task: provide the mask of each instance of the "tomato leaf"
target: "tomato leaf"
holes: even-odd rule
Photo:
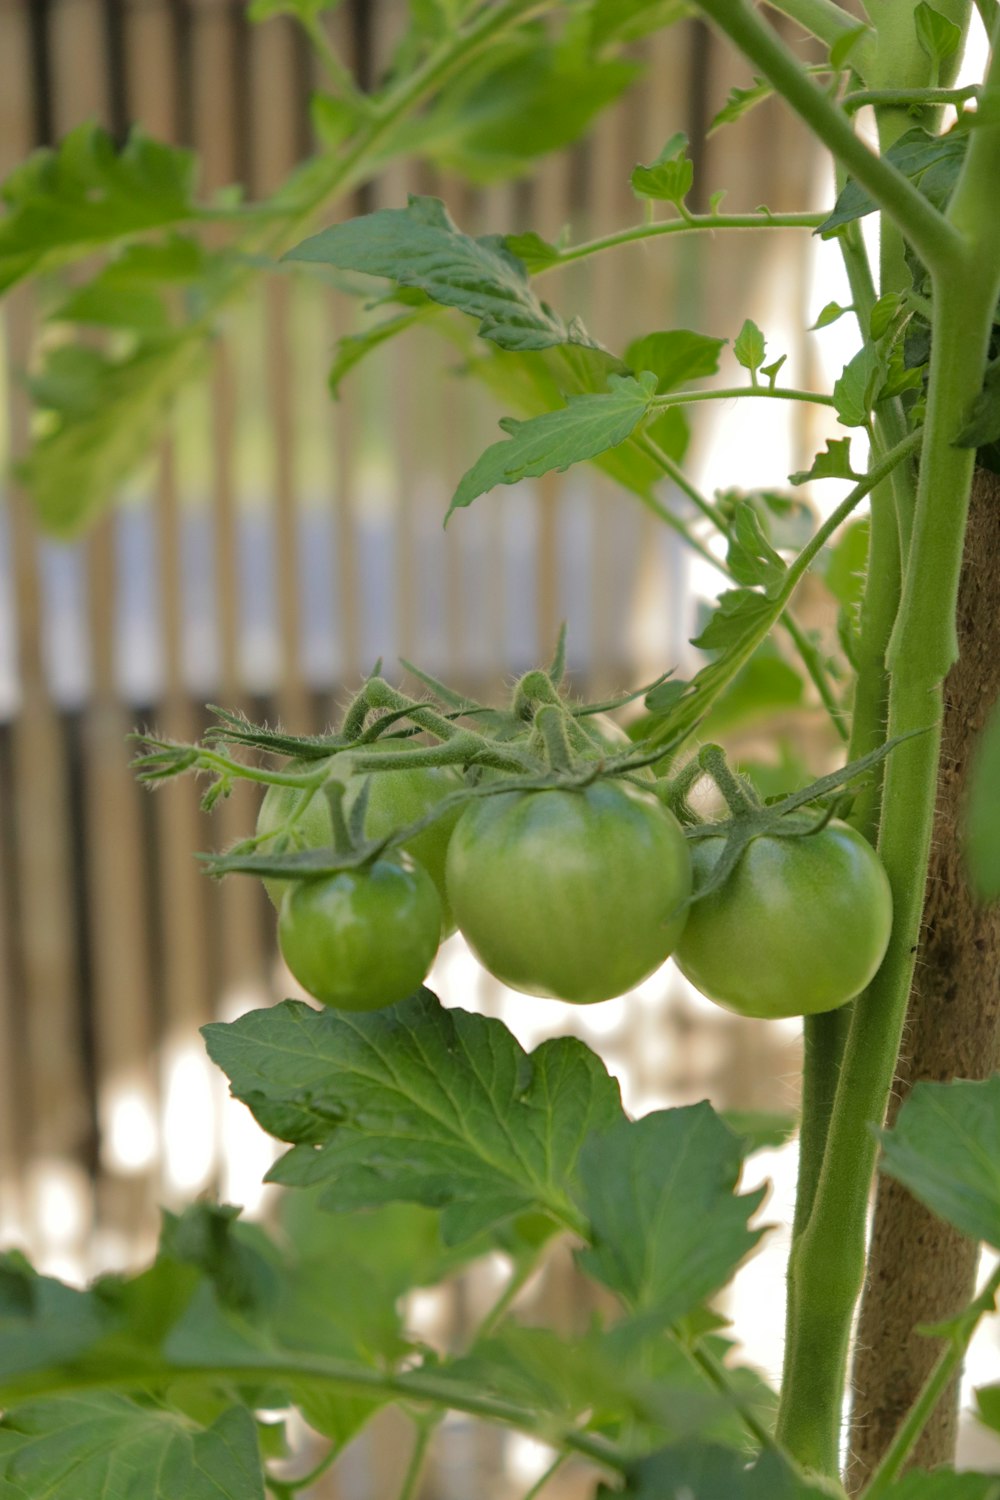
[[[505,247],[503,236],[469,237],[457,228],[439,199],[411,195],[406,209],[385,209],[337,224],[299,243],[283,259],[324,264],[393,280],[398,286],[418,288],[434,301],[455,308],[479,320],[479,336],[510,350],[539,349],[569,343],[598,347],[576,319],[568,325],[532,291],[523,263]]]
[[[633,190],[640,197],[668,201],[680,208],[692,187],[694,171],[693,164],[687,155],[688,138],[682,131],[670,138],[655,161],[649,166],[639,165],[634,168],[630,179]]]
[[[689,0],[595,0],[591,22],[593,44],[600,46],[612,41],[624,42],[633,41],[665,27],[690,14],[693,8]]]
[[[901,1107],[894,1129],[879,1133],[882,1149],[881,1171],[895,1178],[934,1213],[966,1235],[1000,1249],[1000,1074],[982,1082],[963,1080],[942,1084],[923,1082],[916,1084]]]
[[[603,1485],[597,1490],[597,1500],[665,1500],[666,1496],[695,1500],[811,1500],[817,1496],[830,1496],[831,1490],[812,1484],[793,1469],[787,1459],[777,1450],[766,1450],[749,1469],[745,1451],[689,1439],[658,1451],[638,1461],[631,1469],[624,1488],[611,1489]]]
[[[853,310],[852,306],[842,306],[835,301],[831,301],[824,305],[809,331],[818,331],[836,322],[840,317]]]
[[[956,447],[976,448],[1000,441],[1000,358],[987,365],[982,388],[969,410],[966,423],[955,440]]]
[[[755,107],[773,94],[773,85],[763,78],[755,75],[751,87],[732,86],[725,104],[712,119],[707,133],[710,135],[725,125],[734,123]]]
[[[56,148],[37,151],[4,180],[0,194],[6,210],[0,222],[0,291],[42,268],[63,264],[113,240],[197,218],[200,211],[194,199],[196,159],[192,152],[155,142],[136,126],[120,151],[106,131],[90,122],[74,129]]]
[[[763,334],[757,325],[750,319],[746,319],[733,345],[733,351],[740,365],[754,374],[761,366],[765,357],[766,342]]]
[[[885,159],[910,179],[940,208],[948,202],[969,142],[967,130],[955,129],[943,136],[935,136],[919,127],[905,133],[885,154]],[[816,232],[827,239],[844,225],[875,211],[877,205],[853,178],[849,178],[837,199],[834,210]]]
[[[917,37],[922,49],[932,62],[944,61],[956,51],[962,40],[962,29],[925,0],[921,0],[914,12],[914,20]]]
[[[649,333],[633,341],[625,350],[624,361],[633,372],[652,371],[656,377],[656,391],[661,394],[675,389],[689,381],[707,377],[718,372],[720,353],[728,341],[683,329]]]
[[[789,482],[794,485],[800,485],[815,479],[828,478],[841,478],[858,482],[862,477],[851,468],[850,457],[851,438],[827,439],[825,449],[814,457],[812,464],[808,470],[798,471],[789,476]]]
[[[786,564],[771,544],[764,532],[757,511],[749,501],[741,500],[736,504],[731,522],[727,558],[731,574],[740,584],[759,585],[767,589],[780,584],[786,569]]]
[[[563,471],[575,463],[594,458],[628,439],[647,412],[655,392],[655,378],[647,371],[637,378],[611,375],[608,393],[570,396],[565,408],[524,421],[502,418],[500,425],[510,438],[490,446],[463,477],[453,497],[448,516],[499,484],[507,485],[554,470]]]
[[[885,376],[885,368],[877,353],[870,346],[865,345],[845,366],[833,387],[833,398],[837,416],[842,425],[849,427],[865,426],[867,422]]]
[[[135,350],[119,360],[83,346],[65,345],[54,348],[32,387],[40,406],[48,413],[49,425],[16,471],[31,492],[43,524],[58,536],[70,536],[112,501],[119,486],[146,457],[178,388],[203,367],[209,353],[199,335],[181,333],[139,344]]]
[[[45,1495],[50,1500],[80,1500],[81,1496],[128,1495],[131,1500],[264,1500],[264,1488],[255,1422],[247,1408],[234,1405],[207,1428],[199,1427],[178,1412],[143,1405],[115,1393],[87,1392],[20,1407],[6,1413],[0,1425],[0,1488],[5,1495]]]
[[[561,258],[561,251],[559,245],[546,240],[534,231],[527,231],[522,233],[503,236],[504,247],[522,263],[530,275],[558,263]]]
[[[735,1197],[742,1159],[741,1143],[705,1102],[696,1105],[652,1113],[635,1122],[624,1120],[602,1133],[594,1133],[582,1148],[579,1167],[583,1205],[591,1227],[592,1245],[576,1254],[582,1269],[618,1294],[632,1313],[654,1324],[667,1325],[688,1314],[727,1281],[739,1263],[756,1246],[762,1232],[749,1230],[747,1221],[761,1203],[764,1191]]]
[[[619,1090],[596,1057],[578,1040],[562,1037],[526,1054],[500,1021],[441,1007],[434,996],[427,991],[387,1010],[356,1015],[322,1012],[293,1001],[203,1029],[209,1053],[230,1077],[234,1094],[249,1106],[265,1130],[295,1145],[270,1173],[270,1179],[294,1185],[326,1184],[325,1204],[338,1211],[402,1200],[443,1208],[442,1233],[447,1243],[458,1243],[525,1211],[538,1210],[575,1223],[576,1159],[583,1137],[620,1116]]]
[[[963,823],[964,849],[971,879],[981,901],[993,901],[1000,895],[1000,709],[994,708],[975,747],[968,795]]]

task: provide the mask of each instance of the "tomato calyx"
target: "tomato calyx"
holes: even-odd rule
[[[723,837],[725,844],[707,879],[694,890],[690,899],[692,905],[719,889],[734,871],[747,846],[759,836],[800,839],[815,836],[848,811],[852,797],[847,788],[873,770],[906,736],[893,737],[873,752],[776,801],[762,804],[750,783],[731,770],[719,745],[706,745],[669,783],[664,797],[683,826],[686,837],[692,841]],[[713,822],[696,821],[686,799],[697,783],[708,777],[720,791],[732,816],[727,819]]]

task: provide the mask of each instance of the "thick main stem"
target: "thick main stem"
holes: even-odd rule
[[[941,684],[955,654],[954,615],[974,454],[952,445],[980,384],[995,296],[994,280],[970,260],[964,278],[941,277],[935,288],[935,310],[926,431],[918,493],[916,522],[903,599],[891,647],[890,735],[912,735],[898,746],[889,761],[884,790],[880,850],[894,894],[894,927],[887,956],[869,991],[856,1003],[832,1115],[824,1161],[809,1221],[792,1253],[789,1271],[794,1317],[787,1331],[785,1371],[778,1422],[778,1437],[804,1465],[832,1476],[838,1469],[841,1412],[851,1320],[863,1279],[867,1206],[876,1151],[872,1127],[882,1123],[896,1062],[917,945],[932,824],[940,736]]]
[[[1000,479],[980,468],[973,486],[958,609],[960,658],[946,679],[942,751],[921,944],[907,1015],[906,1034],[887,1117],[890,1126],[915,1081],[986,1077],[1000,1065],[1000,907],[979,904],[968,885],[959,833],[971,756],[992,704],[1000,698]],[[918,1332],[921,1326],[950,1319],[973,1298],[979,1247],[919,1204],[899,1182],[884,1176],[879,1181],[852,1377],[853,1403],[848,1480],[857,1492],[880,1461],[938,1356],[939,1342]],[[958,1407],[957,1380],[946,1386],[926,1421],[913,1460],[928,1469],[954,1460]]]

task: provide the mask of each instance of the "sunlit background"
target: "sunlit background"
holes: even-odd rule
[[[0,533],[0,1245],[24,1247],[44,1271],[74,1281],[141,1263],[156,1243],[157,1210],[208,1192],[266,1218],[275,1190],[261,1184],[276,1151],[206,1059],[196,1028],[297,992],[276,957],[271,908],[250,884],[208,888],[191,856],[251,828],[254,800],[238,794],[210,826],[189,787],[170,786],[151,799],[132,786],[124,733],[139,721],[185,738],[199,733],[206,698],[243,706],[300,732],[322,727],[375,658],[405,656],[462,687],[499,699],[517,672],[548,656],[561,618],[569,623],[570,664],[578,691],[600,695],[697,662],[687,638],[721,578],[632,501],[586,471],[492,494],[442,532],[441,520],[456,479],[494,436],[502,405],[453,374],[454,354],[426,334],[372,355],[334,407],[324,382],[335,337],[354,328],[357,310],[323,290],[273,277],[229,325],[207,384],[186,396],[155,466],[134,483],[122,509],[77,545],[59,546],[39,536],[27,500],[10,487]],[[250,34],[239,3],[189,5],[183,55],[173,29],[179,7],[150,0],[117,7],[125,51],[108,54],[107,8],[95,0],[50,3],[43,33],[26,0],[4,0],[0,9],[0,164],[8,171],[30,147],[86,118],[141,120],[152,132],[201,145],[207,190],[249,171],[253,192],[267,192],[308,147],[299,123],[309,64],[283,21]],[[732,340],[746,315],[761,325],[789,383],[827,389],[858,345],[851,318],[804,336],[827,301],[850,302],[836,247],[796,232],[699,246],[680,240],[638,247],[551,281],[545,295],[616,349],[645,329],[686,326]],[[604,1057],[634,1114],[708,1097],[720,1107],[795,1112],[800,1023],[740,1021],[703,1000],[669,964],[632,994],[591,1008],[519,997],[483,973],[457,935],[444,944],[428,982],[445,1002],[502,1018],[525,1047],[571,1032]],[[544,162],[536,180],[478,192],[426,170],[395,169],[370,194],[370,205],[398,206],[408,187],[443,195],[463,229],[592,235],[640,220],[627,175],[679,128],[696,136],[743,73],[702,29],[686,24],[647,47],[650,72],[583,147]],[[735,400],[700,411],[686,468],[700,489],[778,487],[838,430],[824,409]],[[830,202],[832,185],[795,126],[769,104],[697,152],[700,198],[728,185],[727,208],[814,209]],[[795,1143],[753,1157],[746,1183],[771,1182],[760,1221],[773,1227],[723,1303],[746,1358],[774,1379],[782,1361],[782,1280],[795,1179]],[[483,1434],[455,1417],[434,1463],[434,1494],[468,1496],[477,1465],[523,1492],[550,1458],[526,1437]],[[4,448],[16,456],[26,440],[20,371],[38,309],[22,294],[5,304]],[[339,16],[346,44],[384,48],[398,20],[398,3],[361,4]],[[336,1494],[371,1494],[377,1448],[363,1435],[349,1456]],[[789,728],[817,775],[837,749],[809,709]],[[966,1387],[997,1378],[997,1335],[987,1325],[969,1351]],[[448,1314],[439,1293],[415,1293],[407,1317],[431,1339]],[[477,1269],[469,1295],[487,1300],[504,1269],[499,1262]],[[818,516],[834,508],[845,487],[827,480],[808,495]],[[968,1423],[962,1458],[989,1463],[988,1436]],[[986,43],[975,17],[965,72],[978,77]],[[755,754],[773,753],[772,724],[752,725]],[[50,70],[45,110],[37,97],[39,48]],[[181,110],[180,68],[194,69]],[[683,495],[662,496],[690,521]],[[523,1295],[550,1295],[551,1279]]]

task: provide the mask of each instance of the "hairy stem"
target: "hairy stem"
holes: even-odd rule
[[[809,1220],[792,1252],[789,1271],[793,1317],[787,1332],[785,1369],[778,1423],[778,1437],[803,1464],[831,1476],[837,1474],[841,1411],[851,1319],[863,1278],[867,1206],[876,1149],[870,1126],[882,1123],[894,1072],[919,933],[936,785],[943,678],[954,657],[954,612],[974,454],[953,444],[979,386],[996,295],[996,274],[974,265],[970,256],[963,278],[943,278],[936,286],[929,397],[913,542],[904,592],[889,652],[894,669],[889,704],[889,735],[911,734],[890,756],[885,782],[879,849],[893,889],[895,919],[888,954],[868,993],[856,1002],[829,1129],[826,1152]]]

